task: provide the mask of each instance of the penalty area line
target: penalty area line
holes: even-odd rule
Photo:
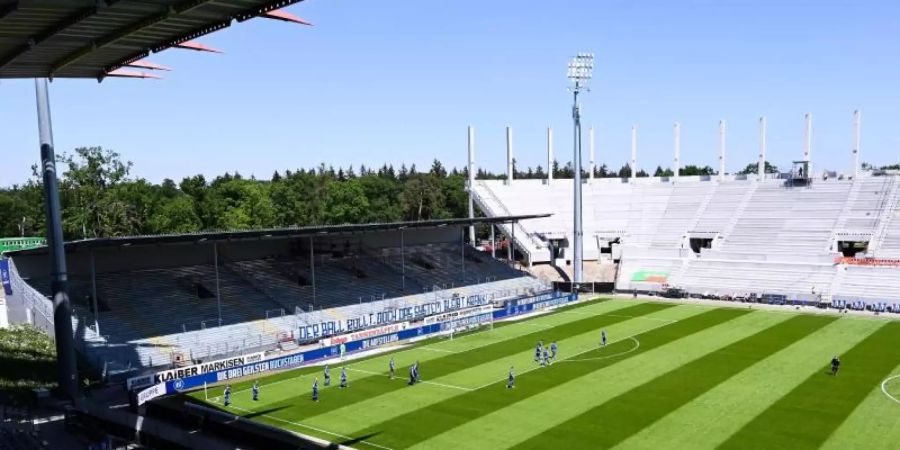
[[[447,384],[431,381],[423,380],[419,380],[419,383],[429,384],[452,389],[467,391],[472,391],[476,389],[466,387]],[[347,371],[353,371],[372,375],[389,377],[389,375],[382,373],[360,369],[348,368]],[[404,377],[396,377],[392,379],[394,379],[402,382],[406,382]]]
[[[881,384],[881,389],[883,393],[891,400],[897,403],[900,403],[900,399],[899,399],[887,391],[887,386],[892,380],[900,378],[900,374],[899,374],[888,377]]]
[[[629,335],[617,340],[611,341],[610,344],[632,339],[640,335],[678,322],[678,320],[670,320],[640,332]],[[576,353],[568,357],[560,360],[559,362],[566,362],[571,359],[597,349],[593,347]],[[490,382],[476,388],[474,390],[479,390],[501,382],[508,381],[505,377],[496,381]],[[544,367],[539,366],[524,370],[518,374],[520,376],[539,369],[552,367],[552,363],[550,366]],[[629,351],[629,353],[637,350],[637,346]],[[608,355],[611,357],[620,355]],[[639,348],[639,341],[635,339],[638,343]]]
[[[311,430],[346,440],[355,440],[355,438],[308,425],[297,422],[291,421],[274,416],[266,414],[261,416],[263,417],[280,422]],[[386,450],[395,450],[391,448],[363,440],[357,441],[357,442],[365,444],[369,446]],[[228,406],[232,408],[249,413],[255,413],[255,411],[235,406]],[[341,445],[340,448],[348,448],[348,447]]]

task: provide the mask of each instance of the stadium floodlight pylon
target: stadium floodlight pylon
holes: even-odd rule
[[[578,53],[569,63],[567,76],[572,83],[571,90],[573,94],[573,104],[572,111],[574,127],[574,140],[573,144],[574,156],[573,161],[574,177],[573,181],[574,187],[574,240],[573,244],[574,282],[576,286],[583,283],[583,235],[582,212],[581,150],[582,146],[581,137],[581,112],[578,97],[581,91],[590,92],[587,84],[592,76],[594,61],[594,55],[590,53]]]

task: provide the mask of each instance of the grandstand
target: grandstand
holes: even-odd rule
[[[410,223],[325,227],[247,232],[84,240],[67,244],[69,287],[77,345],[99,366],[115,374],[171,366],[175,361],[208,360],[222,356],[274,349],[287,337],[302,343],[301,329],[313,324],[368,315],[404,305],[417,305],[454,298],[478,298],[490,301],[547,291],[548,285],[461,242],[461,230],[455,220]],[[52,307],[50,303],[50,280],[46,272],[46,248],[39,248],[8,253],[13,295],[8,296],[12,323],[32,323],[52,334]]]
[[[900,180],[893,174],[862,172],[855,179],[824,175],[797,185],[788,174],[770,174],[764,179],[746,175],[661,177],[624,179],[614,178],[592,179],[584,185],[584,259],[602,264],[618,263],[615,288],[624,291],[663,292],[674,287],[697,296],[732,297],[783,295],[792,299],[828,302],[833,299],[875,301],[900,299],[896,286],[900,269],[887,263],[873,267],[835,259],[843,256],[887,260],[900,257]],[[563,266],[571,263],[568,245],[572,236],[572,182],[530,180],[476,180],[473,191],[475,201],[489,217],[494,210],[515,214],[552,214],[546,217],[521,221],[514,242],[530,264],[552,263]],[[556,259],[551,254],[551,247],[561,247]]]

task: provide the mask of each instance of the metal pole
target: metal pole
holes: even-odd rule
[[[514,176],[513,153],[513,138],[512,131],[511,127],[507,127],[506,130],[507,157],[507,185],[511,185]]]
[[[811,144],[812,122],[811,114],[806,112],[805,117],[804,140],[804,155],[803,161],[807,163],[811,162]],[[806,177],[809,178],[809,174],[806,174]],[[807,171],[809,168],[807,165]]]
[[[633,125],[631,132],[631,171],[630,178],[632,179],[636,178],[637,169],[636,165],[637,147],[637,130],[636,125]]]
[[[595,159],[595,141],[594,128],[590,126],[589,131],[589,141],[590,163],[589,182],[594,180],[594,174],[596,166]]]
[[[406,288],[405,277],[405,234],[404,229],[400,228],[401,246],[401,266],[402,284],[402,288],[405,292]]]
[[[55,341],[58,361],[57,376],[60,391],[64,398],[73,399],[78,395],[76,376],[76,365],[70,301],[67,292],[67,272],[58,187],[49,100],[48,83],[47,79],[35,79],[39,135],[47,227],[47,244],[51,263],[51,291],[53,296]]]
[[[674,178],[676,182],[679,179],[680,173],[680,123],[675,122],[673,129],[674,163]]]
[[[513,262],[513,256],[512,241],[514,237],[514,222],[510,222],[511,234],[507,236],[508,245],[507,252],[507,258],[509,263],[512,264]]]
[[[468,188],[469,192],[468,201],[468,213],[470,219],[474,219],[474,195],[475,173],[475,159],[474,155],[475,147],[475,143],[474,128],[470,126],[468,128]],[[469,236],[470,244],[474,246],[476,241],[475,234],[475,227],[473,223],[469,227]]]
[[[719,125],[719,175],[718,177],[720,181],[724,180],[725,168],[726,139],[726,124],[724,120],[720,120]]]
[[[316,283],[315,272],[314,249],[314,241],[312,235],[309,238],[310,252],[309,250],[310,260],[311,275],[312,293],[312,302],[314,308],[316,304]]]
[[[576,86],[573,92],[574,145],[574,216],[573,220],[574,224],[574,282],[580,285],[583,281],[583,275],[582,271],[583,263],[583,244],[582,211],[581,156],[581,136],[580,107],[578,103],[579,85],[576,81]]]
[[[859,110],[855,110],[853,114],[853,138],[852,161],[852,165],[851,174],[854,180],[857,178],[859,170],[860,133],[860,129],[861,115]]]
[[[490,225],[491,253],[492,258],[496,259],[496,251],[495,230],[495,226],[492,222]]]
[[[758,177],[759,181],[764,180],[765,176],[766,141],[766,119],[763,115],[759,120],[759,149],[758,172]]]
[[[214,262],[216,285],[216,292],[218,315],[218,323],[220,327],[222,324],[221,296],[220,293],[220,284],[218,266],[218,259],[217,244],[218,243],[214,242]]]
[[[547,127],[547,165],[548,169],[547,178],[547,185],[551,184],[553,177],[553,138],[553,131],[551,127]]]
[[[92,285],[92,299],[94,314],[94,325],[95,331],[98,335],[100,334],[99,325],[99,310],[98,306],[96,278],[95,263],[95,258],[93,249],[91,249],[90,254],[91,281]]]

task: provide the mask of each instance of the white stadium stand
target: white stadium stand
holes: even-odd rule
[[[793,186],[787,177],[771,176],[762,181],[753,176],[698,177],[617,179],[613,178],[594,179],[583,186],[585,259],[606,262],[619,258],[601,256],[601,245],[609,241],[622,247],[615,288],[626,291],[662,291],[675,287],[696,295],[730,296],[775,295],[815,296],[827,302],[832,298],[893,301],[900,299],[900,267],[845,266],[834,261],[840,256],[838,241],[868,242],[867,251],[854,256],[884,259],[900,259],[900,176],[862,172],[855,180],[821,176],[802,186]],[[531,264],[552,262],[548,242],[554,242],[563,247],[561,259],[570,264],[571,256],[565,253],[573,234],[572,180],[552,180],[519,180],[478,180],[473,187],[475,201],[489,216],[493,210],[509,214],[554,214],[548,218],[524,220],[516,230],[515,243]],[[691,238],[711,240],[707,248],[691,249]]]

